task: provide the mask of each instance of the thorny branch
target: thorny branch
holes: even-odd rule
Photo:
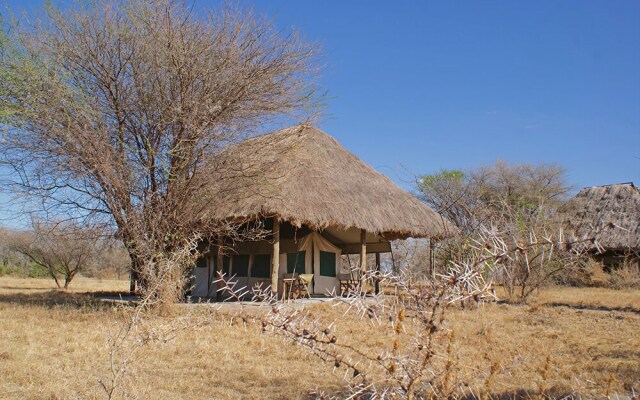
[[[345,297],[336,297],[332,304],[344,317],[367,321],[377,327],[385,345],[374,347],[350,339],[340,331],[338,321],[316,316],[312,309],[301,308],[297,303],[283,302],[267,288],[238,286],[237,282],[221,274],[218,282],[228,301],[248,301],[257,312],[244,308],[235,317],[256,323],[263,333],[289,340],[333,366],[334,373],[341,372],[348,386],[340,398],[453,398],[462,397],[466,387],[455,378],[459,363],[452,349],[453,333],[447,325],[447,312],[450,308],[496,300],[492,277],[507,263],[517,260],[532,263],[548,258],[556,252],[565,251],[567,244],[547,235],[540,238],[530,234],[529,241],[512,243],[495,230],[484,229],[477,240],[471,242],[468,257],[458,262],[453,262],[432,280],[405,272],[397,274],[383,274],[373,271],[365,275],[364,282],[380,278],[383,292],[377,295],[367,294],[365,290],[350,291]],[[524,254],[534,247],[540,253],[535,257],[528,257]],[[491,366],[488,382],[499,370],[498,366]]]

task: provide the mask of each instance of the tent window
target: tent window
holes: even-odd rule
[[[320,251],[320,275],[324,276],[335,277],[336,275],[336,253]]]
[[[295,253],[287,253],[287,273],[292,273],[305,274],[305,261],[306,251],[302,251]]]
[[[251,276],[253,277],[268,278],[270,275],[270,261],[271,255],[266,254],[264,255],[255,255],[253,258],[253,262],[251,272]]]
[[[207,266],[207,259],[204,257],[197,259],[196,264],[196,268],[206,268]]]
[[[233,274],[239,277],[247,277],[248,275],[249,259],[249,255],[233,255]]]

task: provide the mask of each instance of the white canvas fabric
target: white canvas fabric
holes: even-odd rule
[[[302,238],[298,247],[298,251],[305,251],[305,273],[313,273],[313,294],[322,294],[337,293],[339,289],[339,280],[335,277],[329,277],[320,275],[320,251],[336,253],[336,272],[339,272],[339,262],[341,254],[341,250],[330,242],[317,232],[313,232]],[[316,266],[315,271],[312,270],[314,265]]]

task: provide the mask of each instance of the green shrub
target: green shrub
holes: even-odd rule
[[[21,268],[18,266],[7,264],[0,264],[0,276],[9,276],[24,277],[25,275],[25,271]]]
[[[8,265],[4,265],[0,264],[0,276],[12,275],[13,273],[14,272],[12,267]]]
[[[49,278],[50,276],[48,269],[40,265],[35,263],[31,263],[29,267],[28,274],[27,276],[30,278]]]

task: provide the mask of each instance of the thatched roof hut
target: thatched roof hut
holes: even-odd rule
[[[319,129],[304,125],[299,125],[268,134],[249,139],[227,150],[222,157],[222,164],[218,166],[220,187],[219,205],[211,211],[211,219],[249,219],[261,216],[276,216],[298,227],[305,225],[313,229],[320,230],[330,227],[345,230],[352,228],[362,229],[389,239],[413,237],[428,237],[439,239],[449,236],[455,231],[454,227],[413,195],[405,191],[342,146],[333,138]]]
[[[577,239],[595,239],[589,250],[600,253],[611,252],[640,252],[640,190],[632,183],[624,183],[584,188],[568,203],[565,222],[568,231],[574,234]]]
[[[233,251],[226,262],[221,251],[212,250],[212,255],[195,270],[195,296],[207,296],[215,291],[216,270],[231,276],[243,285],[268,284],[274,292],[282,293],[292,275],[308,276],[310,293],[338,293],[346,287],[342,276],[346,274],[348,283],[355,268],[345,271],[341,262],[342,255],[359,254],[357,270],[366,271],[367,253],[377,254],[391,251],[390,240],[412,237],[441,239],[454,234],[456,228],[411,194],[405,191],[350,152],[329,135],[314,127],[301,125],[246,140],[223,151],[209,170],[215,175],[208,181],[217,183],[211,189],[217,201],[206,217],[216,221],[260,221],[273,232],[268,241],[233,243]],[[222,239],[218,239],[217,249],[223,249]],[[376,255],[376,269],[381,265]]]

